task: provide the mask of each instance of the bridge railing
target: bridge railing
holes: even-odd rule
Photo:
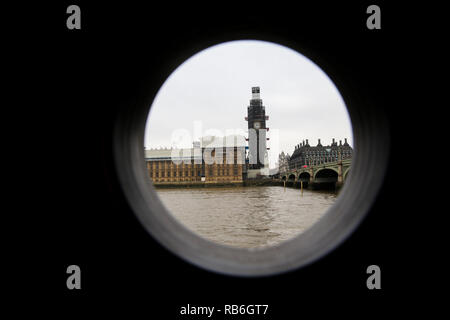
[[[312,164],[307,164],[307,168],[313,168],[318,166],[329,165],[334,165],[339,163],[340,162],[347,162],[352,160],[352,156],[346,156],[339,160],[335,161],[326,161],[326,159],[327,158],[314,161]],[[296,165],[290,165],[288,171],[294,171],[300,169],[307,169],[302,167],[305,164],[300,165],[294,164]]]
[[[326,162],[309,166],[305,167],[299,167],[289,168],[289,170],[285,171],[280,171],[279,173],[281,178],[284,176],[288,176],[295,173],[304,172],[310,171],[312,169],[313,171],[319,169],[335,166],[339,165],[340,164],[347,166],[347,165],[351,165],[352,160],[351,156],[341,160],[330,162]]]

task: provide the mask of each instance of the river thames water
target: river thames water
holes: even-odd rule
[[[305,189],[302,196],[300,189],[285,188],[278,186],[260,186],[256,187],[221,187],[181,189],[157,189],[158,195],[164,204],[178,220],[188,228],[205,238],[224,245],[246,248],[272,246],[298,235],[307,229],[320,219],[335,201],[337,196],[334,192],[326,191],[312,191]]]

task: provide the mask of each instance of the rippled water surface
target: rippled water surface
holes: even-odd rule
[[[218,243],[231,246],[244,247],[258,247],[275,245],[303,232],[321,218],[329,207],[334,203],[337,195],[333,192],[324,192],[305,190],[302,196],[299,189],[286,188],[275,186],[265,187],[202,188],[182,189],[158,189],[158,194],[164,204],[181,223],[201,236]]]

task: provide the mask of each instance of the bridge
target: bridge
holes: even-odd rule
[[[313,187],[317,187],[321,185],[332,185],[339,187],[343,185],[347,178],[351,166],[352,158],[347,159],[334,162],[322,163],[317,165],[306,167],[291,169],[285,172],[280,172],[280,180],[289,182],[293,186],[303,184],[304,187],[312,186]]]

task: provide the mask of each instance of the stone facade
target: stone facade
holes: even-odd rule
[[[312,166],[351,158],[353,154],[353,149],[348,143],[346,137],[343,145],[341,139],[338,144],[333,138],[331,145],[323,146],[318,138],[318,144],[315,146],[310,146],[308,140],[304,141],[296,146],[294,151],[289,160],[289,169],[296,169],[305,166]]]
[[[229,183],[242,183],[245,164],[245,146],[237,146],[233,147],[209,145],[205,147],[195,147],[188,149],[155,149],[145,150],[145,158],[148,171],[151,179],[155,184],[174,183],[180,184]]]

